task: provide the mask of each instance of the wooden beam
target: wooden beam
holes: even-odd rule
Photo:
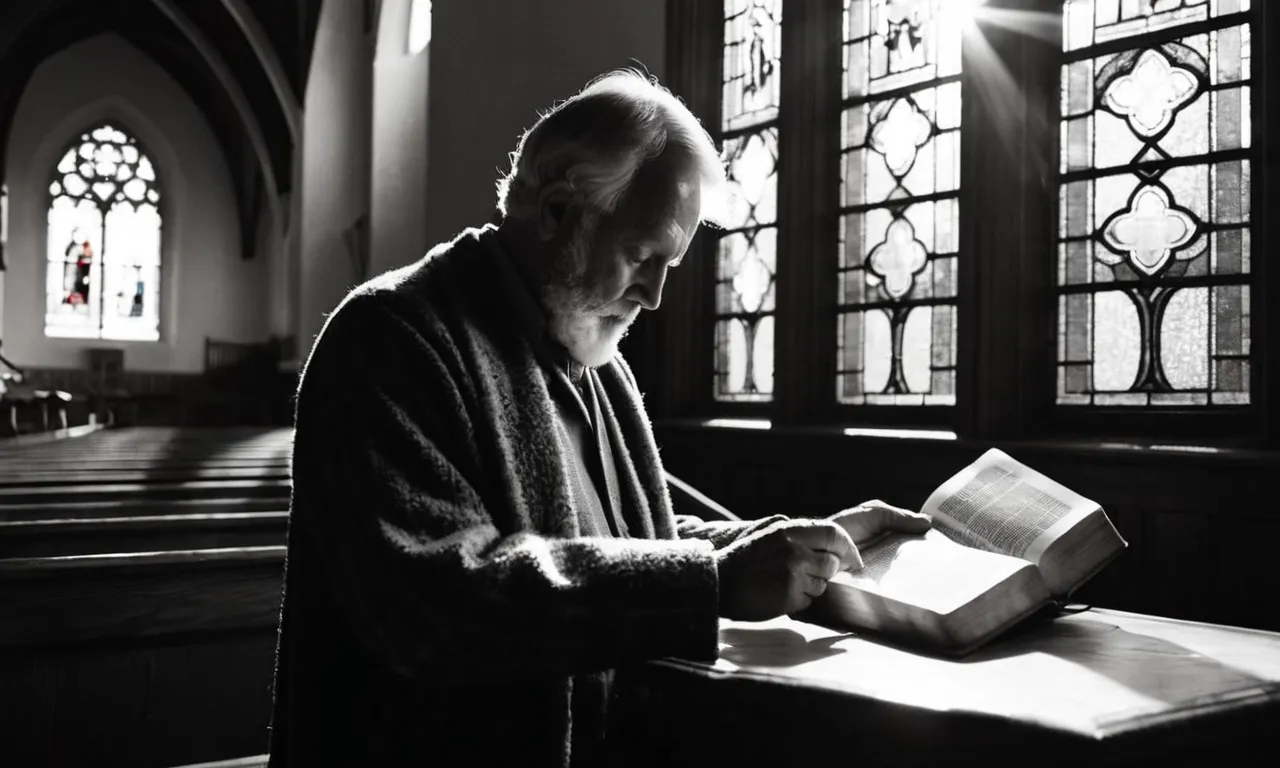
[[[269,197],[275,221],[284,221],[278,183],[261,126],[242,88],[219,51],[190,18],[178,8],[174,0],[150,0],[154,5],[168,18],[191,43],[206,62],[215,77],[225,90],[240,118],[254,153],[259,162],[265,183],[270,193]]]
[[[287,74],[274,46],[246,0],[222,0],[223,5],[239,26],[258,58],[278,99],[291,136],[296,145],[300,140],[302,131],[302,110],[299,95],[294,92],[289,82]]]

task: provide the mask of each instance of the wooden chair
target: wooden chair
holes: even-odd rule
[[[202,422],[211,418],[217,423],[244,425],[265,425],[273,422],[273,401],[276,396],[279,361],[281,357],[280,343],[276,339],[263,343],[234,342],[205,338],[205,348],[203,381],[199,392],[191,393],[190,405],[201,413],[196,422]]]
[[[39,413],[38,431],[49,431],[51,422],[51,409],[55,410],[60,429],[68,429],[67,406],[73,399],[71,393],[62,390],[37,388],[27,380],[27,373],[0,354],[0,365],[7,369],[0,373],[0,402],[6,406],[9,427],[13,435],[21,434],[28,421],[22,415],[33,411]]]
[[[116,426],[121,423],[129,424],[136,420],[136,401],[132,394],[124,385],[124,353],[122,349],[89,349],[88,354],[91,377],[91,390],[92,410],[100,422],[108,426]]]

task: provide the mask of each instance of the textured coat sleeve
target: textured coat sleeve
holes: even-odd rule
[[[455,381],[466,376],[453,357],[381,304],[359,298],[348,302],[331,318],[308,362],[298,393],[294,461],[294,525],[317,554],[339,611],[375,657],[407,677],[465,681],[573,674],[663,656],[711,659],[717,655],[717,574],[712,546],[704,541],[547,538],[525,531],[500,534],[485,501],[499,492],[485,486],[483,429],[468,418],[474,398]]]
[[[720,549],[775,524],[790,519],[783,515],[774,515],[756,520],[730,521],[705,521],[695,515],[676,515],[677,533],[681,539],[692,540],[703,540],[711,542],[715,549]]]

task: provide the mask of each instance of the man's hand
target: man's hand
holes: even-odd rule
[[[857,546],[862,546],[881,534],[887,532],[898,532],[912,534],[922,534],[931,528],[931,520],[928,515],[913,512],[889,505],[879,500],[871,500],[829,516],[827,519],[841,526]]]
[[[849,567],[861,568],[862,562],[853,541],[843,526],[832,520],[795,519],[770,526],[717,552],[717,564],[719,575],[719,615],[726,618],[750,621],[762,621],[804,610],[825,591],[829,579]]]

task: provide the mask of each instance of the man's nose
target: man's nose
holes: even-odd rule
[[[639,289],[639,302],[644,309],[651,310],[656,310],[660,305],[667,272],[666,265],[659,259],[651,259],[644,267],[637,282]]]

